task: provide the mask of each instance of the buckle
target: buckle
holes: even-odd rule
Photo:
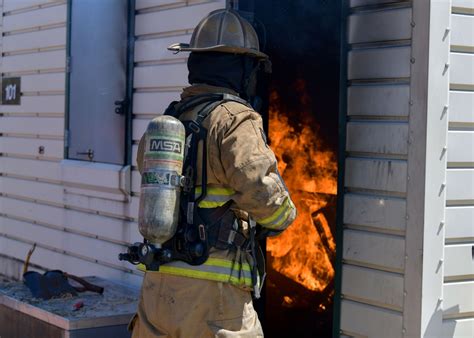
[[[194,121],[191,121],[189,124],[189,128],[195,133],[199,133],[201,129],[199,125],[199,124]]]

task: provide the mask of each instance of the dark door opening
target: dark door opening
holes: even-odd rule
[[[279,170],[288,186],[299,213],[297,220],[280,236],[266,241],[267,263],[267,278],[263,299],[256,304],[267,337],[332,337],[336,246],[336,212],[338,140],[340,53],[341,49],[341,2],[325,0],[313,1],[296,0],[292,1],[276,0],[239,0],[231,4],[253,22],[259,34],[263,50],[269,55],[273,64],[273,73],[260,82],[260,95],[263,99],[262,115],[266,124],[270,145],[279,159]]]

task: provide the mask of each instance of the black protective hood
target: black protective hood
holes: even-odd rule
[[[190,84],[206,84],[214,86],[229,88],[237,92],[243,99],[249,99],[251,95],[251,91],[254,84],[258,67],[258,63],[254,58],[240,54],[233,54],[217,52],[207,52],[203,53],[191,53],[188,59],[188,67],[189,73],[188,80]]]

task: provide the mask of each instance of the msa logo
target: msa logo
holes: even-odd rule
[[[150,142],[150,151],[160,151],[171,152],[179,154],[181,154],[182,144],[181,142],[171,140],[159,139],[151,139]]]

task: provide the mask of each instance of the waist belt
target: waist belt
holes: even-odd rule
[[[221,207],[212,209],[201,209],[200,212],[208,225],[207,226],[207,232],[209,244],[210,246],[220,250],[227,250],[233,248],[240,248],[245,249],[248,245],[248,241],[244,234],[239,229],[238,220],[230,208],[230,201]]]

